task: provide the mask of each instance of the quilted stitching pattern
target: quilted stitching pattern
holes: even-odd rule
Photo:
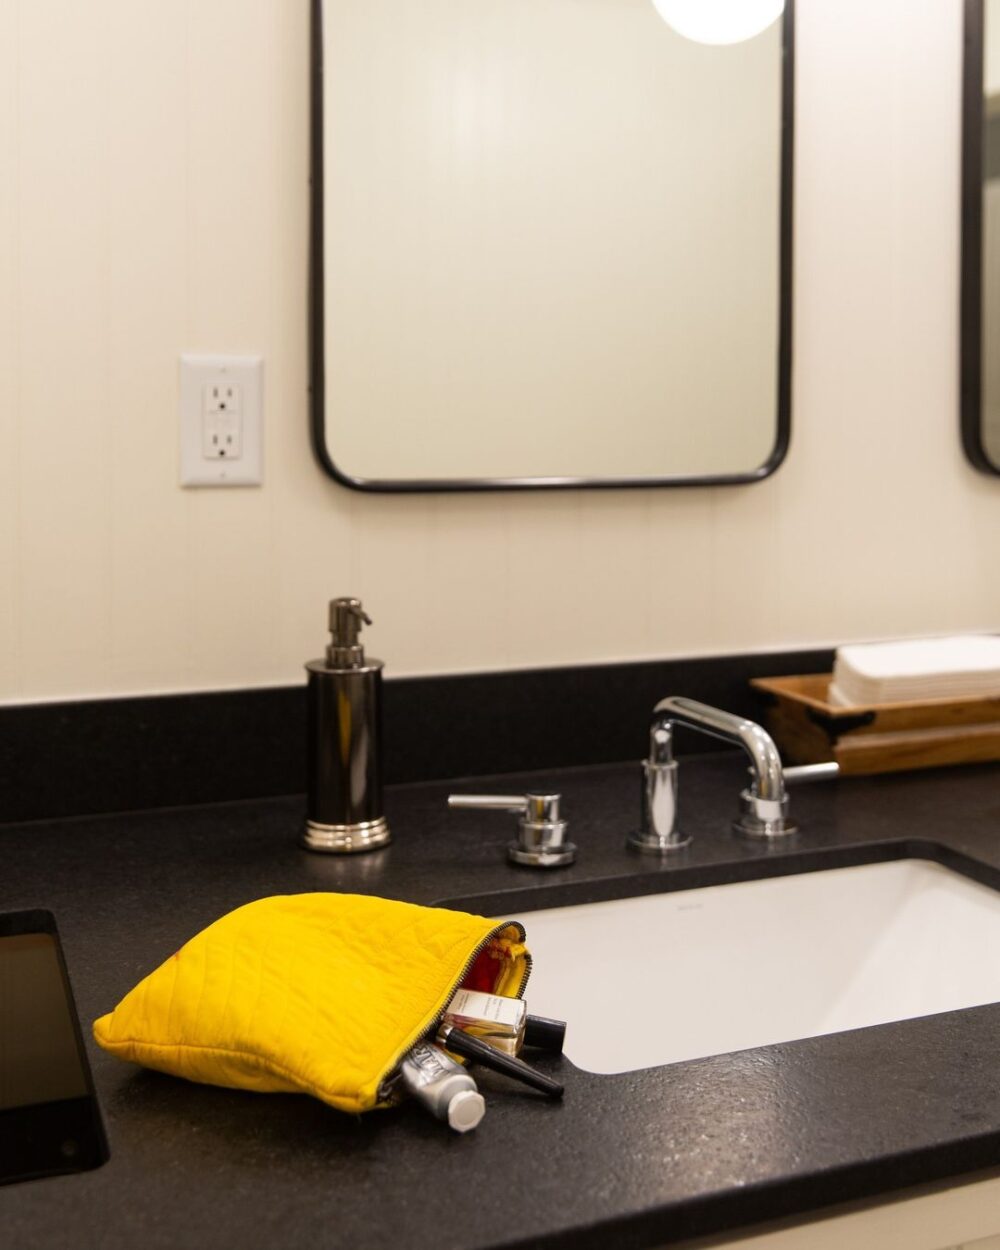
[[[433,1022],[477,947],[497,928],[495,920],[365,896],[316,893],[262,899],[234,910],[201,932],[135,987],[113,1012],[94,1022],[97,1043],[119,1057],[192,1080],[260,1091],[307,1092],[344,1111],[359,1112],[376,1106],[378,1086],[403,1051]],[[513,928],[500,939],[516,961],[525,960],[517,931]]]

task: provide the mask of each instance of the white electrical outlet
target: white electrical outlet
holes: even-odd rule
[[[262,480],[262,358],[255,356],[208,356],[182,355],[180,363],[180,481],[182,486],[235,486],[260,484]]]
[[[235,461],[242,457],[242,386],[232,381],[214,381],[204,386],[202,416],[203,454],[206,459]]]

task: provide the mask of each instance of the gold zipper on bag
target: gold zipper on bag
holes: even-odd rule
[[[378,1104],[384,1104],[393,1101],[394,1088],[399,1076],[398,1069],[404,1057],[414,1045],[442,1020],[445,1009],[481,954],[505,931],[512,928],[519,934],[521,943],[527,938],[523,925],[515,921],[505,921],[492,929],[477,945],[468,958],[439,1005],[412,1034],[395,1055],[391,1063],[380,1077],[376,1095]],[[524,971],[516,993],[506,997],[521,998],[530,977],[532,968],[532,959],[529,952],[524,951]]]

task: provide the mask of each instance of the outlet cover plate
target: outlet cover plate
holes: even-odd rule
[[[263,358],[256,355],[221,355],[183,354],[180,358],[179,422],[180,430],[180,484],[185,487],[261,485],[262,478]],[[235,442],[213,438],[213,432],[236,430]],[[222,412],[217,398],[220,394],[235,400]]]

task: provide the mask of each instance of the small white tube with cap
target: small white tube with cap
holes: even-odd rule
[[[399,1073],[405,1088],[437,1118],[447,1122],[453,1130],[464,1133],[476,1127],[485,1114],[485,1103],[469,1073],[440,1049],[427,1043],[417,1043],[403,1059]]]

